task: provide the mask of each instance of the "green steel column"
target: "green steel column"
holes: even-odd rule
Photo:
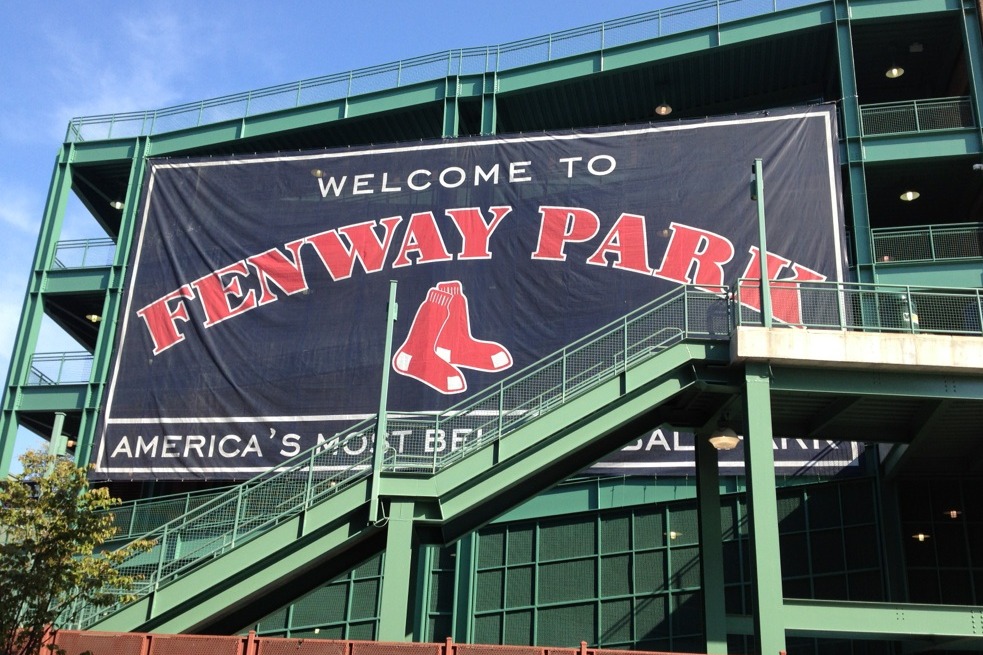
[[[753,198],[756,202],[756,207],[758,228],[760,275],[760,285],[762,326],[766,328],[772,328],[772,307],[770,285],[768,273],[768,264],[764,191],[763,167],[761,158],[756,158],[753,163],[754,190]]]
[[[706,434],[696,434],[697,496],[700,532],[699,539],[704,615],[704,630],[706,642],[706,654],[727,654],[726,610],[725,605],[720,492],[717,452],[709,442]]]
[[[472,532],[461,539],[456,545],[454,596],[454,613],[452,618],[453,636],[459,642],[470,643],[473,637],[472,628],[472,600],[474,589],[475,570],[477,561],[476,556],[477,542],[476,533]]]
[[[744,441],[752,568],[752,591],[754,599],[754,627],[759,646],[759,652],[765,655],[776,655],[785,649],[785,633],[783,617],[783,596],[774,465],[773,440],[771,418],[769,370],[767,364],[748,364],[745,371],[747,428]]]
[[[19,400],[19,387],[27,380],[44,313],[42,293],[46,271],[50,265],[56,248],[72,183],[71,164],[75,148],[67,143],[60,152],[55,164],[40,228],[30,279],[27,288],[10,361],[0,417],[0,478],[5,478],[8,474],[15,446],[18,426],[16,411]]]
[[[381,472],[384,460],[387,434],[387,415],[388,393],[392,353],[393,327],[397,317],[398,308],[396,301],[397,280],[391,280],[388,300],[383,363],[379,407],[377,419],[373,458],[373,464],[370,493],[369,522],[375,524],[378,520],[380,496]]]
[[[973,2],[965,2],[963,11],[961,12],[963,31],[962,29],[964,50],[967,54],[966,60],[975,122],[977,126],[977,132],[980,137],[980,148],[983,148],[983,105],[981,95],[983,91],[983,35],[981,35],[980,11],[979,0]]]
[[[86,405],[81,418],[75,454],[77,464],[89,463],[100,409],[104,401],[104,392],[111,370],[111,361],[116,332],[122,321],[123,292],[129,255],[139,216],[139,211],[147,158],[150,153],[150,141],[146,136],[135,139],[128,182],[112,266],[111,275],[103,305],[101,322],[93,355],[93,363]]]
[[[382,588],[378,640],[383,641],[408,641],[412,636],[411,578],[413,566],[413,522],[414,504],[409,501],[393,501],[390,505],[390,514],[388,518],[385,556],[383,565]]]
[[[54,419],[49,441],[49,454],[57,457],[65,454],[67,439],[63,433],[64,422],[66,417],[65,412],[57,411],[54,415]],[[55,466],[54,460],[50,460],[47,471],[48,475],[54,472]]]
[[[486,75],[483,81],[481,115],[481,127],[480,134],[485,135],[497,134],[497,74],[493,72]]]
[[[459,119],[458,94],[458,81],[457,77],[448,77],[445,82],[445,89],[443,111],[443,119],[442,136],[445,138],[453,138],[459,136]]]
[[[859,281],[874,282],[873,254],[866,197],[861,120],[853,52],[849,0],[835,0],[836,35],[842,100],[842,122],[840,129],[846,145],[846,164],[848,168],[850,190],[847,199],[851,206],[853,221],[852,233],[855,246]]]

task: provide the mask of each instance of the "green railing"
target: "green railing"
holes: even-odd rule
[[[974,336],[983,336],[983,291],[976,289],[952,289],[859,283],[815,282],[791,283],[772,282],[770,291],[774,316],[782,318],[782,324],[813,329],[832,329],[864,331],[943,334]],[[736,313],[738,325],[761,325],[760,302],[760,284],[758,280],[740,280],[736,297],[740,308]]]
[[[457,49],[380,65],[157,110],[72,118],[65,137],[67,142],[146,136],[206,125],[402,87],[452,76],[494,73],[592,52],[600,52],[621,46],[802,6],[817,4],[826,0],[700,0],[689,3],[583,27],[493,46]]]
[[[117,531],[112,541],[130,541],[156,528],[201,506],[220,495],[228,492],[228,487],[216,489],[211,489],[125,501],[104,512],[112,515]]]
[[[684,338],[729,339],[731,331],[730,304],[724,287],[712,289],[718,293],[692,287],[681,287],[517,373],[477,397],[426,419],[394,415],[389,421],[390,431],[426,420],[438,426],[479,424],[482,436],[469,441],[468,447],[432,460],[423,468],[418,460],[390,455],[384,468],[432,472],[452,464],[521,427],[532,418],[582,394]],[[136,554],[123,563],[122,568],[139,579],[132,592],[141,598],[217,556],[235,548],[371,474],[373,449],[361,447],[364,440],[375,440],[375,416],[352,426],[324,444],[318,445],[262,474],[204,502],[187,513],[143,534],[140,538],[156,542],[152,550]],[[80,606],[73,609],[66,625],[86,627],[113,610]],[[498,413],[492,421],[487,418],[488,410]],[[345,448],[356,442],[359,448]]]
[[[96,238],[94,239],[70,240],[60,241],[56,244],[52,268],[57,269],[111,266],[116,250],[116,244],[109,238]]]
[[[961,224],[915,226],[900,228],[876,228],[872,232],[876,264],[898,262],[918,262],[965,259],[977,259],[983,257],[983,223],[965,223]]]
[[[87,383],[90,377],[93,359],[91,353],[83,352],[37,353],[33,355],[25,386],[41,386],[67,384]]]
[[[863,136],[913,133],[974,127],[975,123],[970,97],[952,97],[935,99],[864,105],[860,108],[861,114],[861,130]]]

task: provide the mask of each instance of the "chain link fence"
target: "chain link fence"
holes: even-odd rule
[[[881,228],[872,230],[876,263],[931,261],[974,258],[983,258],[983,224],[976,223],[933,226],[920,226],[908,228]]]
[[[970,100],[967,96],[936,99],[866,105],[861,107],[861,128],[863,136],[920,132],[973,127],[975,124]]]

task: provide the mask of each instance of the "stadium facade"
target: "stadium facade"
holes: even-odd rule
[[[7,474],[19,426],[97,468],[93,476],[127,501],[116,514],[121,540],[149,534],[158,544],[126,565],[142,577],[135,602],[102,611],[73,607],[69,626],[98,630],[428,641],[709,652],[882,653],[983,650],[983,302],[983,46],[980,5],[962,0],[742,0],[695,3],[500,46],[453,51],[162,110],[72,120],[55,166],[0,414],[0,473]],[[107,233],[103,240],[61,241],[66,202],[73,192]],[[78,353],[35,352],[44,315],[79,341]],[[743,436],[737,451],[716,450],[707,439],[731,429]],[[538,156],[563,164],[542,183]]]

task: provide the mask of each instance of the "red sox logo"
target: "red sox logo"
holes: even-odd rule
[[[405,341],[398,349],[393,359],[393,367],[399,373],[418,380],[444,394],[456,394],[467,390],[467,383],[461,369],[466,368],[483,371],[496,372],[511,368],[513,361],[510,352],[499,343],[475,339],[471,332],[468,303],[460,282],[455,280],[439,283],[428,291],[427,296],[418,309]]]

